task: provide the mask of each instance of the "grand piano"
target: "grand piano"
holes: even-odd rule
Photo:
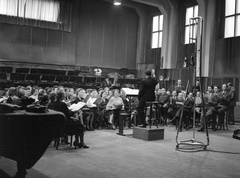
[[[66,121],[64,114],[51,110],[44,113],[37,113],[27,112],[24,110],[20,110],[10,113],[0,113],[0,155],[13,160],[17,162],[18,171],[15,177],[25,177],[26,169],[29,169],[34,166],[36,162],[40,159],[54,138],[59,136],[63,134]]]

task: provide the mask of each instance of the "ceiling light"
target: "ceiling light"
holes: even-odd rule
[[[114,0],[114,5],[118,6],[121,5],[121,0]]]

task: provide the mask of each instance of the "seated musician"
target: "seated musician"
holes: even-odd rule
[[[13,104],[15,99],[16,101],[18,98],[16,95],[16,88],[14,87],[10,87],[8,91],[8,98],[4,101],[9,104]]]
[[[131,108],[132,103],[131,102],[129,98],[128,98],[123,90],[121,90],[120,93],[120,97],[122,98],[124,105],[124,110],[125,110],[127,114],[129,114],[129,118],[128,116],[125,118],[126,119],[124,120],[129,122],[129,128],[132,122],[132,116],[131,118],[132,113],[131,112],[133,108]]]
[[[202,108],[202,99],[201,94],[198,90],[198,92],[196,92],[195,101],[195,117],[199,119],[200,119],[201,112]]]
[[[2,94],[0,98],[0,103],[2,103],[6,101],[8,97],[8,88],[5,88],[2,92]]]
[[[109,118],[105,113],[106,107],[106,106],[109,101],[107,98],[108,94],[108,90],[104,90],[100,97],[102,99],[98,102],[95,102],[97,106],[99,111],[101,111],[101,112],[103,115],[103,120],[100,120],[98,124],[98,127],[102,127],[101,128],[107,125]]]
[[[79,110],[78,114],[81,121],[86,124],[86,130],[90,130],[89,131],[93,130],[91,123],[93,123],[94,116],[92,112],[91,112],[89,108],[88,108],[85,107],[80,110]],[[78,102],[82,102],[86,103],[87,102],[87,98],[89,98],[90,96],[87,97],[86,90],[81,88],[76,91],[77,98],[70,103],[73,104],[77,104]]]
[[[65,100],[65,95],[64,91],[59,90],[56,95],[56,101],[48,105],[48,108],[51,109],[64,113],[64,114],[67,119],[66,133],[74,134],[75,136],[75,140],[73,144],[75,147],[84,148],[89,148],[84,142],[84,125],[76,118],[71,117],[73,114],[68,108],[66,103],[63,102],[64,98]],[[80,137],[80,142],[79,140]]]
[[[158,103],[158,107],[160,116],[162,116],[164,120],[165,120],[168,108],[169,108],[170,102],[170,96],[166,93],[166,89],[164,88],[162,88],[161,91],[162,94],[160,95],[157,101]]]
[[[194,95],[198,92],[200,92],[200,84],[199,80],[196,80],[196,82],[194,86],[192,86],[192,91],[191,89],[192,93],[194,93]]]
[[[235,124],[234,115],[234,109],[236,105],[236,91],[232,84],[233,83],[229,83],[227,84],[228,86],[230,98],[229,96],[230,99],[229,108],[228,122],[229,120],[230,125],[234,125]]]
[[[115,129],[115,124],[113,123],[115,123],[119,124],[118,123],[119,114],[120,110],[124,108],[124,104],[122,98],[120,96],[119,91],[119,90],[117,89],[113,90],[113,95],[110,99],[106,107],[106,113],[109,117],[109,123],[111,128],[114,129]]]
[[[30,97],[31,98],[35,99],[35,102],[39,101],[38,100],[39,90],[37,86],[33,86],[35,87],[32,87],[32,93]]]
[[[44,106],[48,106],[49,102],[49,98],[48,95],[43,95],[39,101],[39,104]]]
[[[109,88],[108,93],[107,99],[110,100],[110,99],[113,95],[113,90],[110,90]]]
[[[228,89],[227,91],[227,86],[228,85],[224,84],[222,86],[222,92],[218,95],[219,97],[219,102],[217,108],[217,112],[219,120],[219,123],[223,123],[224,121],[225,113],[228,109],[230,105],[230,97]]]
[[[11,104],[18,105],[18,106],[22,106],[22,101],[21,101],[24,97],[25,99],[25,92],[23,88],[19,86],[19,87],[16,88],[15,95]]]
[[[218,94],[219,96],[218,87],[216,86],[214,86],[214,90],[213,91],[213,86],[208,86],[207,92],[203,97],[203,98],[205,102],[205,106],[206,114],[204,118],[203,111],[203,110],[201,111],[200,126],[199,132],[205,130],[205,126],[204,125],[206,119],[206,125],[208,125],[208,123],[210,120],[211,118],[212,122],[212,130],[215,131],[216,129],[216,116],[217,112],[216,108],[218,104]]]
[[[68,90],[67,88],[66,95],[66,101],[67,103],[71,102],[75,100],[77,96],[76,97],[75,90],[73,88],[69,88]]]
[[[129,113],[130,111],[130,102],[128,98],[127,98],[125,93],[121,90],[120,95],[121,99],[122,98],[124,105],[124,110]]]
[[[175,116],[176,120],[178,120],[179,121],[178,124],[179,122],[180,127],[180,131],[182,131],[182,124],[185,123],[186,127],[187,128],[188,128],[191,116],[192,116],[193,109],[194,103],[193,93],[189,93],[187,96],[186,100],[182,103],[183,107],[184,108],[179,108]],[[180,124],[180,118],[182,114],[182,120]]]
[[[177,96],[177,92],[175,90],[174,92],[173,90],[172,95],[170,102],[171,105],[170,106],[167,113],[169,118],[170,119],[168,123],[171,123],[175,125],[176,124],[176,120],[175,116],[177,112],[181,107],[183,103],[186,100],[183,98],[183,94],[181,91]]]
[[[177,82],[177,85],[174,87],[176,92],[177,92],[177,94],[183,91],[184,89],[185,91],[185,88],[182,84],[182,82],[180,78]]]
[[[162,94],[162,91],[159,87],[159,89],[155,91],[156,99],[156,101],[158,101],[161,94]]]
[[[95,103],[97,100],[98,98],[99,100],[97,90],[93,89],[90,93],[90,96],[86,103],[86,105],[94,115],[93,119],[91,120],[90,121],[90,129],[93,130],[94,130],[94,128],[98,127],[99,123],[103,123],[102,122],[104,118],[104,113],[103,111],[98,109],[98,107],[97,103]]]

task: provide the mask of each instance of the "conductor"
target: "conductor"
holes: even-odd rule
[[[137,110],[138,112],[138,121],[141,122],[142,126],[140,126],[145,128],[147,124],[146,124],[144,112],[144,109],[146,105],[146,101],[147,102],[155,101],[155,91],[156,85],[159,83],[155,79],[151,77],[151,70],[148,70],[145,72],[146,78],[141,81],[141,84],[139,89],[138,98],[139,102]]]

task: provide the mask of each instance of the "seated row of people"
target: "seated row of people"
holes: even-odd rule
[[[32,86],[24,87],[13,87],[9,88],[7,92],[2,96],[0,101],[18,105],[22,104],[21,102],[23,98],[29,98],[33,99],[35,103],[38,103],[42,105],[50,106],[50,109],[52,109],[52,105],[58,101],[57,94],[62,91],[64,94],[63,98],[60,99],[64,102],[71,111],[71,105],[81,102],[84,107],[78,109],[74,114],[79,120],[81,124],[85,126],[86,130],[92,130],[106,126],[115,129],[115,125],[118,123],[117,118],[119,111],[122,110],[128,109],[128,102],[126,98],[118,89],[112,90],[108,88],[98,90],[94,89],[86,89],[80,88],[75,90],[72,88],[67,88],[62,86],[43,89],[37,86],[31,87]]]
[[[118,119],[119,111],[122,110],[129,112],[130,105],[129,101],[123,93],[116,89],[115,90],[111,90],[107,87],[103,89],[102,88],[97,91],[96,89],[87,89],[87,90],[80,88],[76,89],[60,86],[48,87],[44,89],[36,86],[32,87],[30,86],[24,87],[18,86],[20,87],[12,87],[5,91],[0,99],[0,102],[4,102],[21,105],[21,98],[31,98],[36,102],[42,105],[51,105],[57,100],[56,96],[59,91],[64,92],[64,97],[62,100],[70,110],[70,105],[76,104],[80,102],[83,103],[83,107],[74,112],[74,117],[78,119],[85,128],[87,130],[93,130],[97,128],[105,127],[107,126],[114,129],[118,123]],[[206,114],[207,118],[211,119],[213,128],[215,131],[216,123],[215,116],[219,115],[219,121],[222,121],[226,110],[233,109],[236,103],[234,96],[233,88],[231,84],[223,84],[222,88],[222,92],[219,92],[219,87],[215,86],[213,91],[213,87],[209,86],[206,94],[202,97],[199,91],[196,94],[196,98],[193,97],[193,93],[187,93],[183,90],[181,90],[181,80],[176,90],[171,93],[164,88],[163,88],[156,92],[156,100],[160,118],[164,121],[165,124],[170,123],[176,124],[179,123],[179,119],[182,115],[182,121],[188,127],[194,111],[199,117],[203,118],[201,107],[202,99],[206,100]],[[201,120],[201,130],[204,130],[204,124]],[[149,108],[146,112],[147,119],[149,119]],[[136,109],[132,112],[136,114]],[[194,101],[196,106],[194,109]]]
[[[207,92],[202,97],[200,91],[196,92],[196,98],[191,92],[187,94],[184,90],[180,91],[173,91],[172,94],[166,92],[166,91],[163,87],[157,94],[156,100],[158,103],[158,109],[160,117],[161,118],[166,121],[169,120],[168,124],[169,123],[177,124],[179,122],[179,118],[182,117],[183,122],[189,127],[189,118],[193,117],[193,113],[195,112],[196,116],[201,118],[201,127],[198,131],[204,131],[204,124],[203,120],[204,117],[202,107],[202,98],[205,102],[205,108],[207,120],[211,119],[212,129],[216,131],[216,116],[218,116],[218,120],[219,124],[222,124],[225,116],[225,112],[228,110],[232,117],[230,121],[234,124],[234,113],[232,113],[234,110],[234,106],[236,106],[235,93],[231,83],[227,84],[222,84],[222,92],[218,86],[208,86]],[[147,111],[147,116],[149,115],[149,111]],[[181,130],[182,125],[180,125]]]

